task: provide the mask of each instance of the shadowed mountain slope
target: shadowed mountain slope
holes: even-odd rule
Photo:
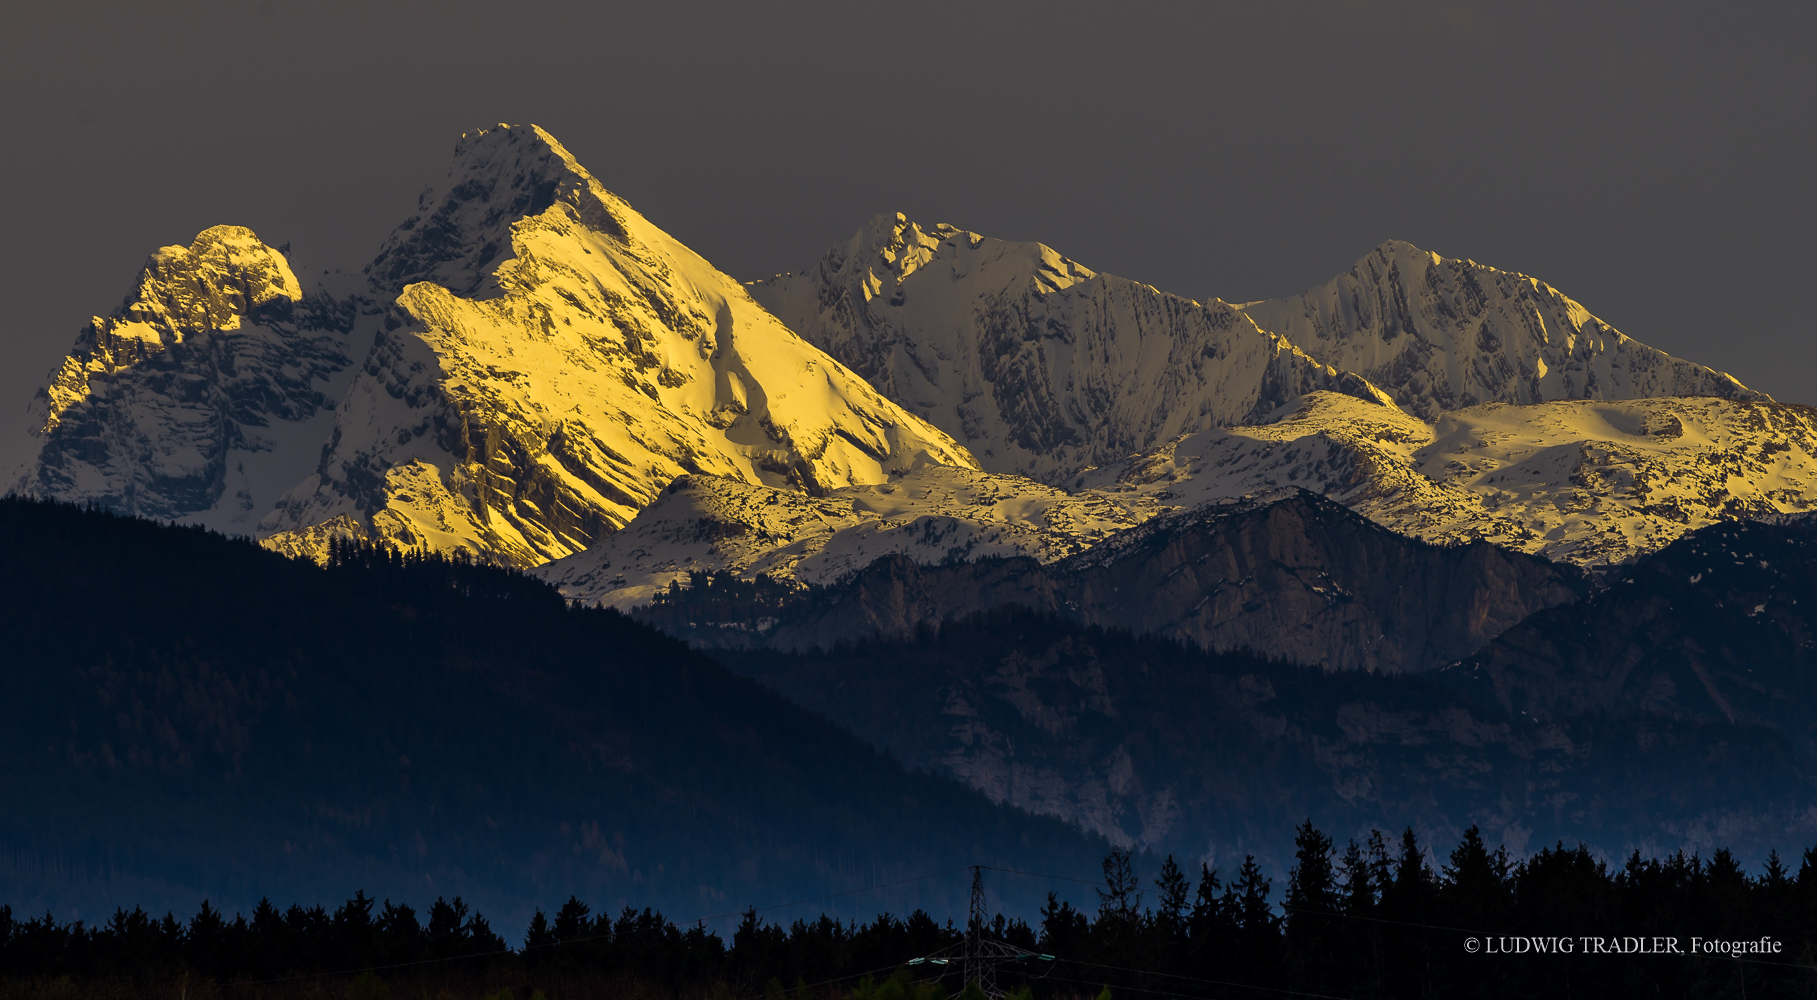
[[[606,909],[653,904],[678,918],[818,895],[980,862],[1066,873],[1091,871],[1103,846],[1059,822],[999,808],[949,780],[908,773],[853,736],[616,612],[569,608],[547,585],[499,569],[347,552],[326,570],[204,532],[13,499],[0,501],[0,722],[0,897],[21,912],[97,915],[119,905],[188,910],[203,898],[247,912],[258,898],[337,901],[362,888],[374,896],[420,900],[460,894],[507,928],[577,892]],[[957,881],[906,888],[888,905],[963,908]]]
[[[1094,272],[1038,243],[1004,241],[942,225],[926,230],[898,214],[877,216],[845,242],[830,249],[814,269],[749,283],[751,295],[796,331],[861,375],[880,391],[965,444],[988,472],[1020,474],[1052,485],[1190,431],[1252,420],[1300,394],[1324,388],[1383,404],[1388,397],[1359,377],[1320,363],[1223,301],[1196,302],[1129,279]]]
[[[1540,719],[1592,712],[1764,725],[1782,731],[1806,754],[1817,754],[1817,534],[1800,527],[1738,522],[1721,524],[1692,533],[1632,567],[1606,589],[1581,604],[1542,611],[1501,635],[1477,654],[1443,673],[1462,689],[1513,714]]]
[[[1817,828],[1808,806],[1814,788],[1811,761],[1774,729],[1690,718],[1566,716],[1537,721],[1471,701],[1427,675],[1327,672],[1239,654],[1207,654],[1168,640],[1082,626],[1051,615],[1015,609],[950,623],[905,641],[872,641],[804,655],[759,651],[719,653],[723,661],[874,740],[910,764],[943,769],[1004,802],[1074,820],[1118,842],[1234,868],[1246,852],[1286,871],[1293,827],[1309,818],[1339,839],[1410,826],[1443,843],[1477,823],[1490,843],[1504,842],[1518,854],[1562,839],[1616,855],[1635,847],[1651,854],[1729,846],[1747,860],[1810,841]]]
[[[1213,651],[1246,650],[1336,670],[1421,671],[1467,655],[1534,612],[1579,598],[1589,587],[1577,570],[1482,543],[1442,547],[1397,535],[1349,509],[1302,489],[1154,519],[1048,566],[1029,559],[983,559],[922,566],[903,555],[878,560],[835,586],[808,589],[770,609],[716,605],[709,593],[691,602],[687,590],[633,614],[701,645],[807,649],[872,637],[904,639],[949,620],[1009,604],[1063,615],[1077,622],[1181,639]]]

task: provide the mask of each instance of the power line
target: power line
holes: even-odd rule
[[[849,974],[811,984],[805,984],[798,988],[806,990],[854,979],[859,979],[900,968],[902,964],[898,964],[882,967],[864,972]],[[763,1000],[766,994],[757,994],[749,997],[741,998],[739,1000]]]
[[[978,866],[987,870],[1000,872],[1083,884],[1101,888],[1105,887],[1102,882],[1073,878],[1062,876],[989,866]]]
[[[1350,998],[1256,985],[1208,980],[1196,980],[1204,983],[1224,987],[1226,991],[1235,990],[1242,994],[1260,998],[1287,997],[1302,997],[1320,1000],[1353,1000]],[[1118,985],[1117,990],[1163,996],[1180,996],[1180,992],[1154,990],[1124,985]],[[1092,986],[1094,981],[1052,976],[1054,980]]]
[[[754,907],[739,911],[691,919],[677,925],[697,924],[732,916],[741,916],[746,913],[765,912],[770,910],[832,899],[854,894],[892,887],[969,871],[973,865],[956,869],[845,891],[824,896],[782,903],[759,908]]]
[[[1228,982],[1153,970],[1139,969],[1087,962],[1081,960],[1061,958],[1060,962],[1109,970],[1222,986],[1264,990],[1298,996],[1323,996],[1320,994],[1314,994],[1278,988]]]

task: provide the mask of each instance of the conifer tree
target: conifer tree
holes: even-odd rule
[[[1478,827],[1473,823],[1453,850],[1444,869],[1441,890],[1445,922],[1470,929],[1491,933],[1501,930],[1511,904],[1509,879],[1512,865],[1505,847],[1500,845],[1494,852],[1488,850]]]
[[[1113,847],[1102,862],[1103,888],[1096,890],[1099,900],[1099,920],[1112,919],[1126,922],[1141,910],[1141,893],[1138,879],[1133,866],[1132,852],[1127,849]]]
[[[1154,883],[1157,890],[1157,903],[1155,914],[1157,929],[1170,944],[1184,939],[1186,929],[1186,911],[1191,884],[1171,854],[1164,859],[1159,876]]]
[[[1268,901],[1273,881],[1265,876],[1253,855],[1247,855],[1231,888],[1238,931],[1236,937],[1242,966],[1252,982],[1267,984],[1277,979],[1280,966],[1280,919]]]
[[[528,952],[545,949],[558,942],[543,911],[538,907],[535,912],[528,927],[523,947]]]
[[[1333,846],[1331,839],[1316,829],[1309,818],[1296,829],[1294,863],[1290,873],[1285,902],[1285,931],[1282,948],[1288,964],[1289,981],[1303,988],[1323,989],[1336,984],[1339,961],[1335,946],[1339,931],[1337,924],[1340,907],[1332,860]]]

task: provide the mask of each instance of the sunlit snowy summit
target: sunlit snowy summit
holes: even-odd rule
[[[151,255],[123,304],[108,316],[94,318],[26,410],[25,437],[30,450],[0,486],[167,520],[204,516],[215,527],[249,534],[279,493],[304,476],[332,426],[332,412],[361,353],[357,300],[335,286],[347,284],[346,275],[294,270],[287,257],[241,226],[216,226],[197,235],[189,246],[168,246]]]
[[[307,269],[245,228],[221,225],[153,255],[121,307],[92,321],[24,413],[24,450],[1,471],[4,488],[253,535],[274,550],[320,560],[337,537],[448,552],[542,572],[576,598],[631,605],[694,570],[832,582],[887,554],[929,564],[1004,554],[1059,561],[1169,512],[1301,486],[1340,501],[1399,532],[1444,543],[1477,539],[1592,566],[1625,561],[1712,519],[1790,515],[1810,509],[1817,450],[1809,417],[1712,370],[1634,342],[1538,279],[1387,242],[1332,281],[1293,298],[1240,304],[1189,299],[1091,269],[1049,248],[881,214],[804,271],[744,284],[721,273],[611,193],[541,128],[501,125],[464,134],[450,166],[360,273]]]
[[[1297,297],[1235,305],[1191,300],[1088,268],[1041,244],[1005,242],[943,224],[924,228],[899,214],[877,216],[809,269],[749,283],[754,298],[877,388],[965,444],[995,478],[992,507],[899,503],[884,512],[853,503],[848,524],[824,519],[784,534],[743,512],[778,507],[740,487],[702,480],[654,505],[632,531],[541,571],[579,598],[632,606],[690,571],[762,572],[821,584],[863,556],[904,555],[922,563],[1010,554],[1050,561],[1097,541],[1097,526],[1057,545],[1073,528],[1039,492],[1057,486],[1082,504],[1137,524],[1162,514],[1299,486],[1329,495],[1401,533],[1444,544],[1479,540],[1592,567],[1624,562],[1715,520],[1807,511],[1817,495],[1817,433],[1805,408],[1778,404],[1727,375],[1631,340],[1541,280],[1389,241],[1367,255],[1349,272]],[[945,487],[907,478],[903,494],[937,498]]]
[[[33,415],[39,449],[14,481],[30,492],[254,531],[281,552],[319,557],[334,537],[369,538],[527,567],[573,553],[625,524],[675,477],[693,472],[809,492],[880,481],[923,464],[974,467],[964,447],[893,403],[758,307],[742,288],[607,191],[541,128],[500,126],[463,135],[447,178],[430,188],[366,269],[365,287],[313,310],[284,259],[243,229],[210,229],[190,251],[166,249],[148,267],[139,300],[86,333]],[[280,495],[255,496],[256,522],[239,518],[230,461],[238,446],[292,472]],[[307,423],[332,404],[332,422],[310,423],[311,433],[252,435],[245,428]],[[166,271],[211,253],[224,261],[200,277],[166,278]],[[257,329],[267,356],[246,359],[247,328]],[[246,372],[279,382],[288,395],[243,382]],[[232,252],[215,248],[230,232]]]
[[[812,342],[870,380],[874,386],[968,445],[986,470],[1059,483],[1087,467],[1114,461],[1189,431],[1250,422],[1306,391],[1333,390],[1385,405],[1390,398],[1362,377],[1324,364],[1225,303],[1192,301],[1131,280],[1096,273],[1041,244],[1008,242],[942,225],[925,230],[900,214],[876,217],[847,241],[830,249],[813,270],[750,283],[753,296]]]
[[[368,534],[400,545],[473,552],[499,562],[526,567],[576,552],[626,523],[682,473],[715,474],[797,491],[873,483],[922,464],[973,465],[964,447],[892,402],[758,307],[741,287],[606,190],[553,138],[538,128],[499,127],[463,136],[447,178],[427,192],[367,269],[373,293],[393,303],[339,411],[331,440],[315,473],[283,497],[262,524],[273,547],[308,555],[337,533]]]

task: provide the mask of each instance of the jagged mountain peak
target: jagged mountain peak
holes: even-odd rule
[[[1093,271],[1039,243],[1002,241],[943,224],[928,231],[899,213],[879,216],[824,255],[818,268],[750,283],[751,295],[807,339],[865,377],[877,390],[963,442],[987,470],[1054,484],[1191,431],[1248,421],[1309,390],[1332,389],[1381,403],[1389,399],[1364,379],[1317,361],[1223,301],[1196,302],[1141,283]]]
[[[248,229],[223,226],[154,256],[136,290],[113,318],[98,319],[41,395],[34,438],[9,481],[22,491],[258,534],[272,549],[320,558],[335,537],[369,538],[408,548],[466,552],[497,563],[526,566],[573,553],[626,522],[675,476],[703,473],[812,493],[871,482],[927,464],[976,465],[962,446],[894,404],[762,310],[740,286],[605,189],[558,141],[537,126],[500,126],[463,134],[445,177],[430,186],[367,267],[364,292],[333,295],[328,274],[302,276]]]
[[[495,268],[512,253],[512,225],[523,219],[540,215],[559,201],[570,204],[591,229],[623,233],[623,212],[630,206],[604,188],[554,137],[540,127],[502,125],[465,132],[456,145],[448,174],[419,195],[417,213],[398,226],[365,270],[376,290],[395,295],[412,282],[429,281],[465,296],[482,292],[491,282]]]
[[[1728,375],[1669,355],[1626,336],[1538,278],[1465,259],[1448,258],[1400,240],[1387,240],[1360,258],[1349,271],[1297,296],[1246,303],[1239,307],[1263,329],[1275,332],[1324,363],[1359,374],[1389,393],[1399,405],[1431,423],[1443,412],[1494,402],[1523,404],[1575,399],[1615,400],[1704,394],[1742,400],[1771,400]]]
[[[998,264],[990,268],[1011,281],[1031,273],[1053,290],[1093,278],[1097,274],[1038,242],[1007,241],[984,236],[943,222],[925,228],[900,211],[875,215],[843,244],[834,244],[821,259],[820,274],[825,279],[854,278],[864,283],[870,296],[894,300],[902,282],[946,252],[960,277],[977,270],[977,257],[993,263],[1006,258],[1023,261],[1023,267],[1005,268]],[[960,256],[975,258],[959,264]]]
[[[339,393],[338,376],[352,363],[355,305],[324,288],[318,275],[299,276],[286,256],[243,226],[219,225],[200,232],[190,244],[166,246],[150,255],[131,291],[112,315],[94,317],[30,405],[22,447],[3,484],[22,493],[88,502],[165,519],[192,517],[225,530],[247,530],[256,511],[308,471],[290,458],[308,452],[287,447],[294,436],[312,437],[316,451],[327,424],[306,431]]]
[[[264,244],[250,228],[221,224],[200,232],[188,246],[168,245],[150,254],[131,292],[109,317],[94,317],[40,397],[40,406],[34,408],[34,433],[54,431],[64,412],[90,394],[89,375],[114,372],[142,362],[202,332],[237,328],[244,319],[287,317],[292,307],[304,297],[302,285],[282,253]]]
[[[221,325],[232,315],[243,315],[283,301],[294,303],[303,299],[303,286],[283,253],[263,243],[250,228],[232,225],[216,225],[199,233],[189,246],[174,245],[161,248],[149,258],[134,292],[125,300],[119,315],[125,319],[157,323],[176,336],[184,325]]]
[[[501,127],[464,135],[447,176],[388,240],[367,273],[393,303],[364,372],[352,387],[316,474],[288,494],[261,526],[273,548],[319,557],[334,536],[379,537],[394,545],[465,551],[491,561],[526,567],[576,553],[629,521],[678,475],[705,474],[810,493],[881,480],[924,464],[974,465],[964,448],[888,400],[760,308],[741,286],[609,192],[546,132],[535,127]]]

